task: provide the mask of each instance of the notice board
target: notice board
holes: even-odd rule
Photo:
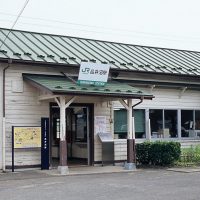
[[[34,148],[41,147],[41,127],[13,127],[13,136],[14,148]]]

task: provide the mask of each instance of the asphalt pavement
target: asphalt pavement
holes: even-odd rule
[[[136,200],[200,200],[200,173],[198,170],[182,171],[163,169],[141,169],[139,170],[130,172],[106,173],[83,174],[79,174],[68,176],[61,176],[54,174],[45,173],[38,170],[32,170],[20,172],[0,174],[0,200],[55,200],[108,200],[129,200],[127,199]]]

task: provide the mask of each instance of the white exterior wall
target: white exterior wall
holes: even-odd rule
[[[175,89],[167,89],[155,88],[154,90],[153,88],[152,94],[156,97],[152,100],[145,100],[139,105],[134,108],[143,109],[147,108],[152,109],[179,109],[177,108],[184,109],[200,109],[200,91],[190,90],[186,90],[182,95],[180,99],[179,97],[181,90]],[[119,102],[115,102],[114,107],[119,107],[123,108],[123,107]],[[149,92],[151,91],[146,88],[140,88],[145,91]],[[133,100],[133,105],[140,101],[138,100]]]
[[[6,166],[11,166],[12,158],[11,152],[12,138],[12,126],[41,126],[41,117],[49,117],[49,104],[47,101],[39,102],[38,99],[39,91],[35,88],[23,81],[22,77],[22,73],[35,73],[39,71],[42,73],[49,73],[50,70],[45,68],[32,67],[28,66],[12,66],[6,71],[5,88],[5,97],[6,95],[5,101],[6,113],[5,111],[6,119]],[[41,162],[41,152],[39,147],[34,149],[15,149],[15,165],[39,165]]]
[[[3,144],[2,141],[3,125],[3,100],[2,102],[3,96],[3,69],[1,66],[0,71],[0,169],[2,169],[3,168],[2,163],[2,148]]]
[[[60,69],[34,66],[11,66],[6,73],[6,166],[11,165],[11,130],[12,126],[40,126],[40,121],[41,117],[49,117],[49,102],[45,101],[39,102],[38,99],[39,91],[22,80],[22,73],[56,74],[60,75]],[[156,97],[152,100],[144,100],[144,102],[136,107],[139,109],[184,109],[193,109],[200,110],[200,92],[196,91],[186,90],[180,99],[179,97],[181,90],[173,89],[163,89],[155,88],[152,93]],[[109,102],[100,102],[100,99],[96,100],[91,98],[90,100],[84,100],[84,103],[91,103],[98,102],[94,104],[94,116],[106,116],[107,122],[107,131],[113,134],[112,111],[112,104]],[[40,164],[40,149],[30,150],[15,150],[15,165],[35,165]],[[126,140],[115,140],[115,160],[126,160]],[[94,161],[101,161],[101,143],[96,133],[94,131]],[[2,101],[0,101],[0,126],[2,131]],[[2,160],[2,146],[0,149],[0,165]],[[122,107],[121,103],[116,102],[114,107]],[[0,80],[2,84],[2,71],[0,71]],[[0,97],[2,100],[2,89],[0,89]],[[133,105],[139,101],[137,100],[133,100]],[[2,142],[2,134],[0,134],[0,139]],[[186,146],[187,142],[183,145]]]
[[[175,89],[164,89],[157,88],[153,89],[152,94],[156,97],[152,100],[145,100],[139,105],[134,108],[137,109],[146,109],[146,113],[147,113],[149,109],[174,109],[178,110],[182,109],[199,110],[200,110],[200,91],[188,90],[187,90],[183,93],[181,97],[180,96],[181,90]],[[127,143],[125,139],[118,139],[120,140],[115,140],[115,160],[126,160],[127,152],[126,147],[127,149]],[[200,140],[191,140],[183,139],[185,140],[180,140],[174,139],[180,142],[183,148],[188,147],[192,145],[196,145],[200,144]],[[119,108],[123,108],[123,106],[118,102],[114,102],[114,107]],[[146,131],[149,132],[148,127],[148,119],[146,119]],[[143,139],[136,139],[136,143],[137,143],[145,140]],[[133,100],[133,104],[135,104],[140,101],[136,100]],[[145,89],[147,92],[151,91],[145,88],[142,88],[145,92]]]
[[[110,132],[113,136],[114,137],[113,127],[112,110],[112,104],[109,102],[104,102],[100,103],[95,103],[94,112],[94,119],[96,115],[97,116],[106,116],[106,126],[107,132]],[[97,134],[94,129],[94,161],[101,161],[102,159],[102,145],[99,138]]]
[[[187,90],[183,93],[181,97],[179,96],[181,91],[182,90],[172,89],[157,89],[155,88],[152,92],[155,97],[152,101],[148,101],[148,100],[145,101],[140,105],[136,108],[157,108],[174,109],[178,109],[176,108],[183,109],[200,109],[200,91],[188,90]]]
[[[32,66],[11,66],[6,73],[6,137],[6,166],[11,166],[11,152],[12,126],[40,126],[40,121],[41,117],[49,117],[49,101],[38,101],[38,97],[40,93],[39,90],[27,83],[22,80],[22,73],[45,74],[49,74],[60,75],[60,69],[42,67]],[[112,104],[109,102],[99,102],[101,101],[105,101],[98,98],[90,98],[88,101],[88,98],[78,98],[77,102],[84,103],[91,103],[98,102],[94,104],[94,116],[106,116],[107,120],[107,131],[113,133],[112,125],[113,125],[110,121],[110,115],[112,112]],[[15,165],[39,165],[41,162],[40,149],[28,149],[24,150],[20,149],[15,149]],[[101,145],[97,135],[95,133],[94,138],[94,161],[101,161]]]
[[[125,161],[127,158],[127,140],[125,139],[116,139],[114,140],[115,156],[115,160],[118,161]],[[188,148],[192,146],[200,145],[200,140],[176,140],[178,139],[174,140],[181,143],[181,148]],[[144,142],[144,139],[140,140],[142,139],[136,139],[136,143],[139,143]],[[166,139],[165,141],[167,141]]]

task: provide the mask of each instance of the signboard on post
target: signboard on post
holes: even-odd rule
[[[19,127],[12,126],[12,171],[13,173],[15,168],[14,163],[14,150],[17,149],[35,148],[40,148],[41,146],[41,127],[36,127],[32,126],[28,127],[25,126]]]
[[[13,127],[14,141],[14,148],[32,148],[41,147],[41,127]]]
[[[80,85],[85,85],[83,84],[90,85],[101,86],[105,86],[105,85],[107,82],[110,66],[109,64],[94,63],[86,62],[82,62],[80,66],[78,81],[79,86]]]

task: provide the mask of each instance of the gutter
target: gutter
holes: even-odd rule
[[[10,66],[12,62],[12,59],[10,59],[8,60],[8,64],[3,70],[3,100],[2,98],[3,106],[3,119],[2,123],[3,121],[2,130],[3,128],[2,133],[2,169],[4,173],[6,170],[6,164],[5,160],[6,150],[5,145],[6,147],[6,132],[5,128],[6,126],[5,111],[5,79],[6,71]]]

